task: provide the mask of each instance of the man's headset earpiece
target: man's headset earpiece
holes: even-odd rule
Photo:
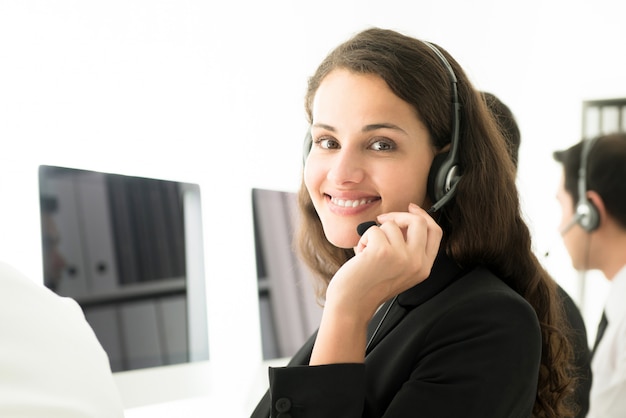
[[[578,179],[578,202],[576,206],[576,210],[575,219],[577,219],[577,223],[587,232],[591,232],[598,228],[600,224],[600,216],[597,208],[587,197],[587,179],[588,161],[589,155],[597,139],[597,138],[588,140],[584,140],[582,145],[581,158]]]
[[[459,179],[461,178],[460,168],[458,162],[458,149],[460,125],[460,105],[458,96],[457,79],[452,67],[442,53],[433,45],[428,42],[423,41],[437,56],[448,72],[451,85],[452,105],[453,114],[452,119],[452,131],[449,151],[436,155],[429,172],[427,188],[429,196],[434,203],[428,211],[430,214],[438,211],[454,197]],[[312,147],[312,137],[309,129],[305,137],[303,149],[303,161],[305,161]]]

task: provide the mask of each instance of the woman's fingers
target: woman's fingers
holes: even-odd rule
[[[427,212],[415,204],[409,204],[409,212],[421,216],[425,220],[427,229],[427,235],[425,253],[434,260],[439,251],[439,249],[443,233],[441,228],[428,212]]]
[[[440,246],[442,235],[442,231],[440,227],[428,213],[416,205],[410,205],[407,212],[394,212],[385,214],[378,217],[378,221],[381,222],[380,230],[384,233],[391,250],[396,256],[396,261],[404,260],[408,271],[419,272],[426,274],[431,268]]]
[[[399,243],[403,242],[412,247],[417,248],[424,246],[428,254],[432,254],[434,248],[437,253],[442,233],[441,228],[428,213],[415,204],[410,204],[407,212],[393,212],[381,215],[377,219],[381,224],[381,228],[386,232],[390,243]]]

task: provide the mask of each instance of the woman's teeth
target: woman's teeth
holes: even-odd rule
[[[358,200],[350,200],[340,199],[332,197],[331,200],[332,203],[338,206],[345,207],[350,207],[354,208],[359,206],[362,205],[370,203],[374,200],[370,198],[366,200],[366,198]]]

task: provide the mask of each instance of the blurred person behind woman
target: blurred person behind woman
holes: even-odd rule
[[[591,368],[593,379],[591,387],[588,418],[620,418],[626,416],[626,302],[626,182],[626,133],[615,133],[584,140],[565,150],[554,152],[554,159],[562,165],[563,170],[557,193],[557,198],[562,210],[561,223],[561,236],[571,259],[573,267],[579,271],[600,270],[609,282],[610,286],[592,353]]]
[[[577,412],[576,418],[585,418],[589,409],[589,396],[592,378],[590,363],[590,353],[586,328],[584,320],[578,307],[568,293],[557,283],[557,290],[563,303],[568,322],[571,329],[569,335],[570,341],[574,349],[576,385],[575,394],[572,401]],[[491,92],[482,92],[483,96],[488,107],[501,129],[506,140],[509,151],[516,168],[518,167],[519,155],[519,150],[521,143],[521,132],[518,124],[510,108]]]

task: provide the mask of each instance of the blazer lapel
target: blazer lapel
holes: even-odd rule
[[[429,277],[424,281],[402,293],[385,304],[372,319],[368,328],[371,333],[366,351],[366,354],[370,352],[412,309],[422,304],[440,292],[457,279],[465,274],[465,271],[462,269],[447,256],[444,251],[441,250],[435,261]]]
[[[398,304],[396,298],[393,299],[384,304],[379,311],[370,322],[368,330],[368,342],[366,350],[366,355],[401,321],[408,312],[408,310]]]

